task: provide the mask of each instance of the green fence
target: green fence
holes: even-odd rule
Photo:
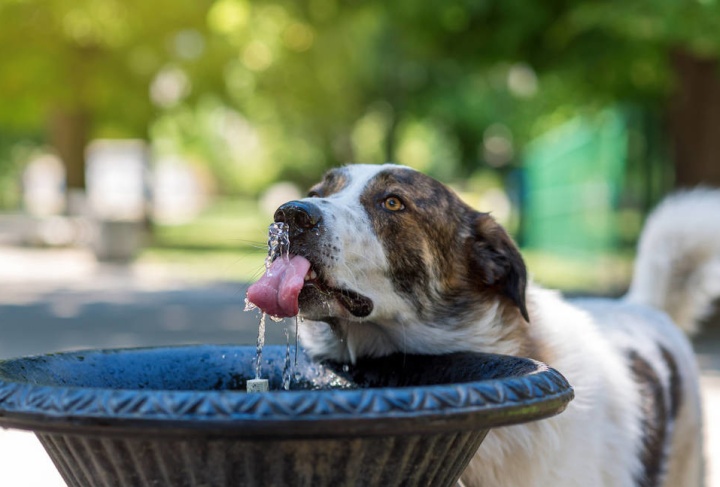
[[[595,118],[578,118],[542,136],[531,143],[524,154],[526,180],[523,210],[523,243],[526,248],[556,253],[595,254],[616,249],[618,238],[615,217],[619,202],[626,167],[628,140],[627,124],[622,114],[616,111],[607,111]]]

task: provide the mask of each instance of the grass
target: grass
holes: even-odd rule
[[[617,295],[623,293],[629,284],[632,273],[633,257],[631,252],[604,253],[598,254],[578,253],[574,254],[570,253],[565,254],[533,251],[525,250],[523,254],[530,275],[535,281],[545,287],[578,293]]]
[[[156,225],[152,241],[139,256],[139,262],[173,268],[191,278],[247,282],[256,280],[262,272],[266,249],[267,228],[272,218],[261,211],[253,200],[217,199],[194,221],[181,225]],[[589,254],[585,253],[551,253],[525,250],[523,254],[530,273],[535,281],[547,287],[582,293],[618,294],[628,285],[632,269],[632,254],[626,253]]]
[[[180,225],[156,225],[151,242],[138,257],[139,264],[155,264],[174,268],[192,277],[236,281],[250,281],[256,279],[261,273],[266,253],[267,228],[272,218],[264,214],[253,200],[218,199],[214,202],[192,222]]]

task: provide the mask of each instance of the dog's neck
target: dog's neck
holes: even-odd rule
[[[345,363],[355,363],[359,357],[378,357],[398,352],[413,354],[442,354],[460,351],[470,351],[522,356],[540,359],[527,331],[529,325],[515,308],[497,302],[475,315],[473,319],[454,319],[441,322],[426,323],[401,314],[383,320],[369,321],[353,321],[337,319],[320,322],[306,320],[300,331],[302,344],[314,359],[328,359]]]

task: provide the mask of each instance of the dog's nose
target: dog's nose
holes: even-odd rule
[[[275,222],[282,222],[296,228],[309,229],[316,227],[322,219],[322,214],[319,208],[313,204],[301,201],[291,201],[284,204],[278,208],[274,215]]]

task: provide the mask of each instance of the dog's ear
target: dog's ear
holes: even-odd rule
[[[469,260],[471,276],[480,281],[485,288],[490,288],[509,299],[519,310],[525,320],[529,322],[525,299],[527,275],[525,264],[517,247],[505,230],[487,213],[476,213],[472,224],[473,234],[471,240],[471,244]]]

